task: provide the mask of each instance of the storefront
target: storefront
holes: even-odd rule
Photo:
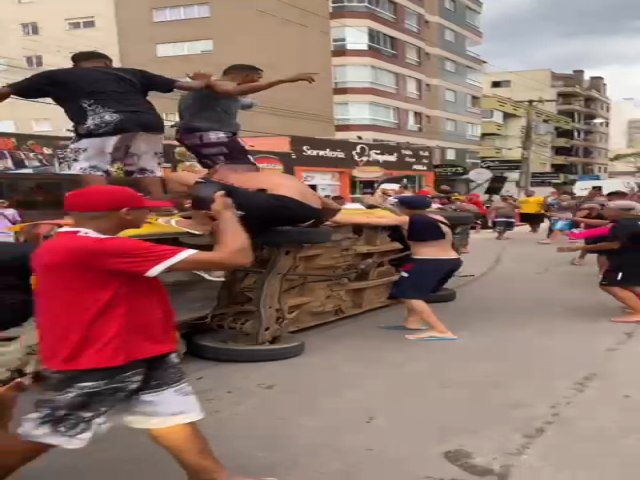
[[[433,186],[434,176],[432,169],[431,152],[429,148],[403,147],[393,144],[354,142],[344,140],[326,139],[306,137],[291,137],[293,173],[312,188],[322,195],[340,195],[349,197],[372,193],[380,181],[388,177],[402,176],[409,187],[415,190]]]
[[[468,193],[469,187],[469,182],[466,176],[468,173],[468,169],[464,166],[456,164],[439,164],[434,166],[436,185],[438,189],[443,186],[449,187],[454,191],[460,193]]]
[[[64,169],[65,150],[70,140],[70,138],[9,133],[5,134],[0,133],[0,172],[41,173],[53,173]]]

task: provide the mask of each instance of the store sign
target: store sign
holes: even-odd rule
[[[389,170],[412,170],[412,165],[427,165],[427,171],[431,169],[432,162],[431,149],[424,147],[403,147],[394,144],[380,143],[354,142],[344,140],[324,139],[308,137],[291,137],[291,145],[294,163],[298,166],[316,166],[326,168],[339,168],[352,169],[375,166]]]
[[[499,171],[503,172],[512,171],[520,171],[522,163],[520,160],[486,160],[480,162],[480,167],[483,168],[494,171]]]
[[[450,164],[442,164],[434,166],[434,170],[437,176],[441,178],[446,177],[460,177],[465,175],[469,172],[466,167],[460,165]]]
[[[377,179],[382,177],[387,173],[383,168],[374,166],[370,166],[368,167],[364,166],[355,168],[352,172],[352,176],[357,179]]]
[[[284,170],[284,166],[281,160],[275,156],[265,155],[254,156],[255,163],[262,171],[283,172]]]
[[[548,186],[561,182],[564,176],[560,173],[552,172],[532,172],[531,177],[531,186],[537,187]]]

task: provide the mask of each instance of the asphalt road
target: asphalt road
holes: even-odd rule
[[[529,234],[516,232],[514,240],[497,245],[492,239],[474,241],[474,255],[495,255],[503,248],[499,263],[492,271],[460,288],[457,302],[437,307],[443,318],[461,338],[458,342],[414,343],[404,340],[401,333],[382,330],[378,326],[401,321],[401,309],[390,308],[304,333],[309,349],[301,358],[278,363],[247,365],[218,364],[191,360],[185,364],[209,416],[201,425],[221,456],[233,470],[249,475],[275,476],[282,480],[469,480],[480,478],[507,480],[625,480],[638,477],[640,462],[640,384],[637,373],[640,354],[637,327],[611,324],[606,321],[621,310],[598,289],[594,265],[570,267],[569,257],[554,253],[552,247],[537,245]],[[116,428],[83,451],[57,451],[20,473],[21,480],[52,478],[71,480],[184,479],[179,470],[139,432]]]

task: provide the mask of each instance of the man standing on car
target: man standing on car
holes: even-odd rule
[[[50,98],[63,109],[74,126],[75,139],[68,148],[67,156],[71,164],[71,173],[82,173],[84,185],[105,185],[113,163],[122,162],[126,175],[137,178],[147,193],[156,198],[164,195],[160,177],[163,160],[163,148],[164,122],[154,107],[146,98],[151,91],[169,93],[175,90],[191,91],[206,88],[208,80],[180,81],[135,68],[115,68],[109,55],[96,51],[82,51],[71,56],[73,67],[44,71],[4,87],[0,88],[0,102],[7,100],[13,95],[25,99]]]
[[[93,437],[108,427],[114,413],[129,427],[147,430],[152,440],[171,454],[184,470],[190,480],[249,480],[231,476],[217,459],[195,422],[203,418],[202,409],[179,364],[174,316],[168,296],[157,276],[166,271],[226,270],[249,265],[254,260],[250,239],[240,224],[233,203],[222,193],[217,194],[210,213],[217,220],[216,243],[212,251],[197,251],[115,236],[124,230],[141,227],[152,208],[165,208],[168,202],[151,202],[129,188],[114,186],[93,186],[70,192],[65,198],[65,210],[73,217],[75,228],[62,229],[35,252],[32,262],[36,278],[35,305],[41,357],[45,369],[43,389],[35,403],[35,412],[23,417],[17,436],[0,427],[0,479],[4,480],[17,470],[53,448],[75,449],[85,447]]]

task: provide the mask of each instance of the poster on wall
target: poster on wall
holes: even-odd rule
[[[53,173],[61,170],[61,166],[64,162],[66,149],[70,140],[66,138],[38,136],[19,134],[0,134],[0,172],[25,173]]]

